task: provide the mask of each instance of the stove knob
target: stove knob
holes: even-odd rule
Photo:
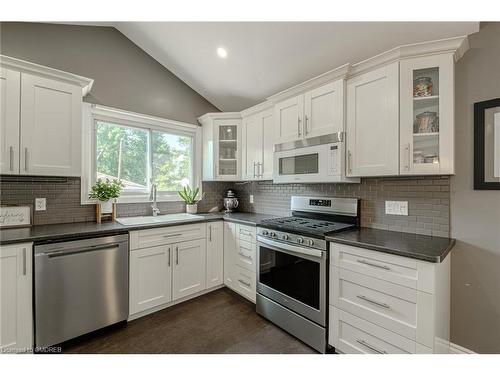
[[[301,244],[305,241],[304,240],[302,237],[298,237],[297,240],[298,243]]]
[[[263,230],[262,233],[262,235],[267,236],[269,232],[267,230]]]
[[[275,232],[271,232],[270,235],[270,236],[274,238],[275,236],[276,238],[276,233]]]
[[[287,234],[283,234],[282,237],[283,240],[288,240],[289,238],[289,236]]]
[[[308,241],[309,246],[313,246],[314,244],[314,240],[310,239]]]

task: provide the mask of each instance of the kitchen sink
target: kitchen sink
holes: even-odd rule
[[[121,218],[117,218],[116,221],[123,225],[135,225],[152,224],[165,223],[180,222],[192,220],[198,220],[202,217],[195,215],[184,213],[180,213],[178,214],[170,214],[154,216],[144,216]]]

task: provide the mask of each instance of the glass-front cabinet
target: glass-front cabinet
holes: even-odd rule
[[[454,102],[454,61],[453,54],[442,54],[402,60],[400,65],[400,174],[411,174],[415,175],[430,174],[454,174],[453,152]]]

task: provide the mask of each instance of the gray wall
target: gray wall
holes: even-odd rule
[[[480,31],[469,38],[471,48],[458,63],[456,69],[456,175],[451,178],[451,235],[458,240],[452,255],[452,316],[451,337],[453,342],[480,353],[500,353],[500,191],[473,191],[473,103],[500,97],[500,23],[488,23],[483,25]]]
[[[208,112],[218,112],[216,108],[114,28],[110,27],[77,26],[71,25],[35,23],[17,23],[3,22],[0,26],[0,50],[3,54],[95,79],[91,93],[84,98],[85,101],[145,114],[191,123],[195,123],[198,116]]]

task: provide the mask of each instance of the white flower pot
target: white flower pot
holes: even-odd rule
[[[105,214],[109,214],[112,213],[113,209],[113,200],[111,199],[107,201],[99,201],[99,203],[101,207],[101,213]]]
[[[197,204],[187,204],[186,207],[186,213],[192,214],[196,214],[197,212]]]

